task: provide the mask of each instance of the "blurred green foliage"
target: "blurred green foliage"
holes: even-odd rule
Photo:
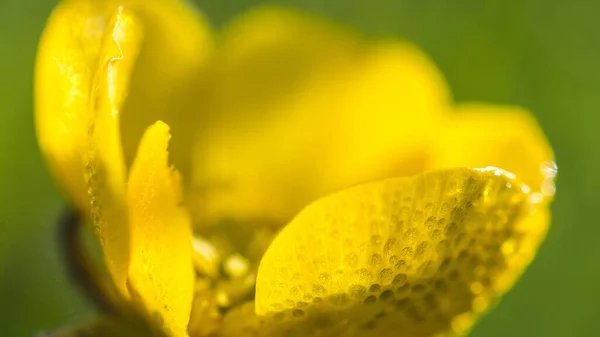
[[[596,131],[600,126],[600,49],[600,2],[551,0],[426,0],[293,0],[283,3],[341,20],[372,36],[402,36],[417,43],[431,55],[447,77],[457,100],[482,100],[491,102],[520,104],[534,111],[556,151],[559,168],[558,194],[553,209],[553,227],[535,262],[497,309],[483,319],[474,330],[472,337],[528,336],[594,336],[600,329],[600,246],[597,242],[600,237],[600,137]],[[32,336],[38,331],[79,320],[91,314],[91,308],[68,281],[56,252],[55,221],[63,202],[42,162],[35,139],[32,110],[32,79],[37,40],[56,0],[1,0],[0,8],[0,324],[2,336]],[[237,13],[260,2],[256,0],[198,0],[209,19],[218,27]]]

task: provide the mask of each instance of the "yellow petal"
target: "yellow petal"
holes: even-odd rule
[[[143,27],[145,38],[131,81],[131,85],[122,115],[124,128],[123,135],[126,162],[130,163],[143,130],[158,118],[173,122],[178,128],[186,122],[179,122],[177,114],[189,100],[183,99],[181,95],[187,95],[182,88],[189,86],[189,78],[194,77],[208,55],[212,45],[208,28],[200,16],[183,1],[171,0],[148,1],[144,0],[65,0],[58,5],[49,19],[40,43],[36,65],[35,93],[36,103],[36,126],[41,149],[56,177],[66,191],[67,196],[79,209],[87,211],[89,206],[84,175],[84,167],[87,159],[86,138],[88,131],[89,107],[93,102],[90,98],[94,77],[100,60],[103,41],[111,38],[113,17],[120,6],[136,16],[137,25]]]
[[[133,297],[141,306],[151,320],[170,336],[187,336],[187,324],[190,316],[193,294],[193,284],[194,280],[192,254],[192,235],[189,217],[180,206],[180,183],[177,173],[169,166],[167,147],[170,136],[168,126],[160,121],[148,128],[141,142],[129,178],[127,195],[131,233],[131,263],[129,273],[129,288]]]
[[[207,60],[213,50],[212,32],[202,13],[192,6],[191,1],[183,0],[126,0],[128,4],[144,24],[144,42],[131,81],[131,88],[121,117],[123,142],[127,163],[131,164],[140,139],[146,128],[158,120],[162,120],[170,126],[173,133],[177,135],[171,145],[171,160],[186,176],[189,164],[190,144],[197,128],[191,128],[190,124],[194,125],[194,115],[199,104],[196,89],[196,82],[203,79]]]
[[[91,20],[99,11],[97,3],[83,2],[63,2],[54,11],[49,19],[40,42],[36,65],[35,93],[37,133],[41,149],[56,177],[66,190],[68,197],[81,209],[85,210],[89,209],[87,189],[84,179],[85,138],[88,130],[89,95],[91,88],[91,82],[98,64],[99,53],[107,20],[106,15],[100,20],[95,21]]]
[[[255,311],[264,322],[259,329],[269,335],[306,336],[310,335],[331,336],[381,336],[392,331],[397,335],[416,337],[453,335],[465,333],[481,313],[487,310],[501,294],[508,290],[532,259],[545,235],[549,221],[547,208],[523,191],[519,183],[501,170],[452,169],[421,174],[410,178],[389,179],[358,186],[326,197],[307,207],[276,237],[262,259],[257,278]]]
[[[98,63],[91,88],[89,121],[87,145],[88,157],[86,165],[86,175],[91,206],[91,216],[101,243],[105,262],[117,287],[123,296],[128,297],[126,286],[128,265],[130,257],[130,243],[125,188],[126,174],[120,135],[119,118],[122,106],[126,96],[131,72],[139,49],[142,33],[139,22],[132,12],[120,7],[115,10],[108,25],[100,51]]]
[[[448,123],[442,128],[432,156],[431,168],[460,167],[479,167],[492,166],[501,167],[516,174],[519,179],[528,185],[531,189],[552,196],[554,187],[552,181],[556,172],[553,152],[546,138],[535,119],[529,112],[522,108],[514,106],[498,106],[472,103],[459,105],[455,114],[448,118]]]
[[[433,128],[431,124],[443,110],[448,98],[444,81],[430,61],[416,47],[404,42],[370,42],[351,31],[324,20],[288,10],[264,7],[236,19],[225,32],[223,47],[213,61],[214,81],[207,103],[209,115],[201,127],[194,157],[193,197],[199,202],[193,207],[206,222],[228,216],[240,220],[256,220],[287,221],[307,202],[325,194],[353,184],[381,177],[422,171],[424,162],[423,146]]]

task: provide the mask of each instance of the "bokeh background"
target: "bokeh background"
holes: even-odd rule
[[[344,22],[371,36],[399,35],[415,42],[431,55],[446,76],[458,101],[471,100],[518,104],[533,110],[555,149],[559,170],[558,193],[553,208],[553,227],[536,260],[513,290],[504,298],[498,308],[481,320],[472,333],[473,337],[600,336],[600,147],[600,19],[600,1],[524,0],[295,0],[278,3],[297,7]],[[38,331],[77,321],[92,314],[92,309],[68,281],[57,253],[55,222],[63,202],[42,162],[35,139],[32,110],[32,80],[36,45],[46,19],[57,0],[0,0],[0,336],[33,336]],[[196,0],[214,25],[220,27],[237,13],[260,2],[256,0]]]

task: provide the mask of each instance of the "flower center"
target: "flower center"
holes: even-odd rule
[[[196,281],[193,307],[189,325],[195,331],[189,331],[192,336],[208,336],[219,331],[221,323],[225,314],[232,309],[248,302],[254,301],[256,278],[256,274],[261,257],[275,235],[275,230],[263,227],[254,228],[247,224],[224,222],[210,229],[206,229],[196,233],[193,239],[194,259],[194,265],[196,272]]]

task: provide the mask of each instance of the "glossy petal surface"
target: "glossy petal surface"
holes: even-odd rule
[[[283,9],[263,8],[251,12],[237,19],[225,30],[222,47],[213,61],[212,68],[214,79],[207,98],[209,115],[201,127],[195,149],[192,198],[199,201],[192,206],[198,217],[207,222],[223,217],[249,221],[262,220],[285,222],[311,200],[349,185],[391,175],[413,174],[422,170],[424,163],[424,146],[433,130],[435,122],[446,106],[448,95],[443,79],[429,60],[416,47],[404,42],[372,42],[326,21]]]
[[[103,11],[94,2],[80,2],[63,2],[54,11],[49,19],[40,43],[36,66],[36,84],[35,88],[36,104],[36,126],[40,146],[57,178],[66,190],[68,197],[81,209],[87,210],[89,206],[86,184],[84,178],[84,171],[86,136],[88,129],[90,94],[93,78],[98,66],[99,55],[107,22],[113,13],[105,13],[100,20],[94,21],[90,19]]]
[[[277,236],[265,254],[258,271],[255,307],[259,323],[249,321],[264,335],[309,336],[380,336],[387,332],[414,337],[459,335],[467,332],[475,319],[509,288],[530,262],[546,232],[549,220],[548,209],[522,190],[520,183],[499,169],[452,169],[421,174],[410,178],[389,179],[358,186],[326,197],[308,206]]]
[[[189,83],[202,66],[212,49],[211,34],[205,22],[185,1],[171,0],[146,1],[142,0],[65,0],[58,5],[49,20],[40,43],[36,66],[35,94],[36,98],[36,124],[40,145],[58,181],[62,184],[73,203],[82,210],[89,211],[89,201],[86,189],[84,168],[87,160],[86,139],[92,102],[93,86],[100,62],[104,63],[102,51],[103,42],[112,38],[114,14],[122,8],[136,18],[138,29],[143,31],[144,39],[136,42],[140,45],[140,51],[128,85],[117,89],[125,94],[119,118],[123,120],[122,136],[125,162],[130,164],[140,138],[146,127],[158,119],[163,119],[179,128],[186,123],[179,118],[184,105],[189,106],[189,101],[181,97],[193,97],[185,88],[195,87]],[[182,166],[186,165],[187,152],[176,155]],[[180,140],[189,142],[183,129]]]
[[[98,63],[90,91],[89,134],[86,140],[87,152],[86,175],[91,208],[92,219],[101,244],[105,262],[114,281],[123,296],[128,297],[126,286],[127,273],[130,256],[130,242],[126,198],[126,171],[121,144],[119,116],[125,99],[132,69],[139,49],[142,31],[135,16],[121,7],[114,12],[109,24],[100,50]]]
[[[127,193],[131,234],[131,263],[129,273],[129,288],[135,301],[139,302],[153,322],[171,336],[188,336],[186,331],[192,304],[194,278],[191,246],[192,234],[190,220],[184,209],[180,207],[180,183],[178,174],[169,166],[167,147],[170,136],[168,126],[160,121],[148,128],[143,137],[130,173]]]

